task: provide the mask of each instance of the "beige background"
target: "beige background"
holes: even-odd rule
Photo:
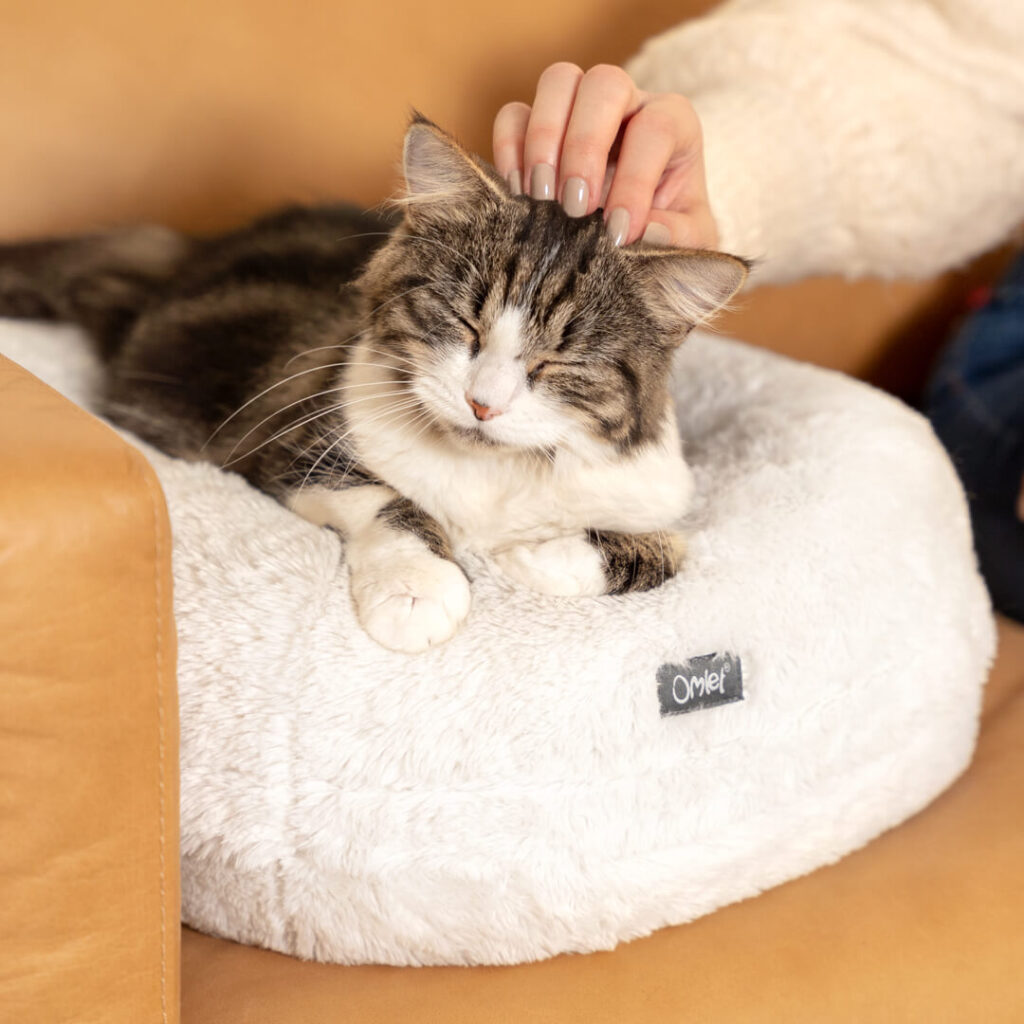
[[[252,0],[158,4],[142,0],[54,0],[0,0],[0,238],[82,230],[145,219],[198,230],[227,226],[283,201],[346,198],[373,205],[396,189],[396,165],[407,112],[415,106],[489,157],[491,119],[503,101],[530,98],[539,71],[554,59],[571,59],[586,67],[601,61],[621,63],[649,36],[711,6],[701,0],[560,0],[518,0],[514,5],[446,0],[436,3],[274,3]],[[722,322],[722,329],[797,356],[856,373],[903,393],[911,393],[927,360],[974,282],[993,276],[999,259],[931,284],[815,281],[780,289],[761,289]]]

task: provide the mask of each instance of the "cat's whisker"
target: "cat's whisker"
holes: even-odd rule
[[[409,294],[413,292],[440,283],[432,279],[428,279],[401,292],[384,300],[372,309],[363,314],[363,322],[367,322],[373,314]]]
[[[340,385],[330,388],[326,388],[295,400],[274,410],[252,427],[239,439],[239,443],[260,427],[287,410],[299,405],[310,402],[329,394],[347,391],[357,388],[380,387],[385,383],[393,383],[400,388],[408,388],[408,385],[391,382],[370,381],[357,383]]]
[[[336,344],[320,346],[304,350],[294,355],[285,362],[283,369],[287,370],[293,362],[300,359],[318,352],[326,351],[334,349],[345,349],[350,347],[352,342],[371,329],[368,327],[363,330],[356,333]]]
[[[222,463],[222,468],[226,468],[249,457],[288,433],[323,417],[340,411],[351,405],[381,397],[374,395],[335,404],[302,417],[288,426],[279,430],[274,434],[242,455],[230,459],[231,452],[228,460]]]
[[[407,232],[404,234],[395,236],[396,240],[403,241],[408,240],[423,241],[437,246],[444,249],[463,261],[475,271],[478,275],[483,276],[478,265],[473,262],[469,257],[462,253],[447,245],[427,236]]]
[[[353,348],[357,346],[368,352],[375,353],[410,365],[414,362],[411,358],[396,352],[381,349],[369,348],[358,342],[351,344],[356,339],[372,330],[368,327],[340,343],[331,345],[327,345],[305,350],[293,356],[285,363],[283,368],[287,369],[294,361],[314,353],[334,349],[344,349]]]
[[[287,427],[278,431],[258,444],[239,455],[232,457],[234,452],[238,448],[232,450],[221,464],[221,468],[228,468],[251,457],[265,447],[277,441],[291,432],[315,421],[336,411],[336,406],[329,406],[294,422]]]
[[[422,420],[425,421],[424,425],[413,437],[410,441],[415,441],[422,434],[423,430],[432,425],[436,420],[432,413],[423,406],[417,412],[415,416],[408,420],[408,426],[414,426]],[[356,453],[352,453],[348,458],[345,467],[342,469],[340,479],[344,479],[356,463],[357,459]]]
[[[544,453],[542,449],[529,449],[528,453],[531,458],[537,465],[540,470],[545,469],[545,464]]]
[[[364,426],[377,425],[389,415],[395,415],[417,405],[421,404],[417,397],[388,407],[380,412],[376,416],[372,415],[359,425]],[[350,436],[356,428],[351,426],[341,433],[318,457],[308,469],[302,481],[299,485],[299,489],[306,486],[310,477],[327,455]]]
[[[384,358],[390,358],[417,368],[418,362],[415,358],[391,351],[367,346],[361,344],[360,349],[368,354],[380,356]]]
[[[237,415],[254,402],[264,397],[278,386],[306,373],[312,372],[317,369],[328,369],[336,367],[344,367],[357,365],[392,370],[398,369],[388,364],[365,362],[348,361],[343,363],[332,363],[302,371],[291,376],[266,389],[243,405],[217,427],[204,444],[201,450],[205,450],[216,435],[220,431]],[[371,384],[394,383],[399,382],[367,382]],[[302,398],[299,402],[309,400],[306,398]]]
[[[414,426],[422,420],[424,421],[423,425],[411,440],[415,441],[424,431],[437,422],[436,417],[425,408],[421,408],[408,422],[408,426]],[[353,453],[348,456],[347,461],[338,478],[343,481],[357,462],[358,458],[357,453]],[[309,473],[300,486],[305,486]],[[351,432],[347,432],[340,440],[344,439]],[[337,442],[330,447],[335,447]]]
[[[349,432],[346,432],[340,436],[326,448],[307,470],[297,489],[301,491],[308,483],[310,477],[327,455],[335,448],[342,443]]]
[[[291,479],[297,463],[309,454],[316,445],[324,443],[330,435],[329,431],[318,435],[313,442],[307,445],[297,454],[291,459],[283,469],[272,478],[275,482],[284,479]]]
[[[354,366],[362,366],[382,368],[394,371],[402,368],[390,364],[384,363],[351,360],[347,360],[343,365],[347,367]]]
[[[413,437],[410,441],[415,441],[428,429],[432,426],[436,426],[439,422],[435,414],[427,408],[423,407],[421,413],[411,421],[412,426],[422,418],[425,420],[424,424]]]
[[[325,389],[292,402],[274,411],[260,421],[237,440],[234,446],[228,453],[227,458],[231,458],[245,440],[276,416],[295,406],[313,401],[328,394],[345,391],[355,388],[374,387],[381,387],[381,382],[368,382],[356,384],[344,385],[333,388]],[[303,414],[286,427],[280,429],[267,441],[273,441],[287,433],[324,415],[323,410],[312,410],[307,414]],[[410,387],[406,385],[397,385],[387,394],[410,392]],[[345,407],[346,403],[331,406],[331,411]]]
[[[337,348],[346,349],[357,339],[371,330],[373,326],[367,323],[370,317],[384,307],[417,290],[437,283],[433,281],[425,281],[383,301],[363,315],[361,320],[366,326],[336,344],[309,349],[292,356],[285,364],[283,368],[287,369],[290,364],[296,360],[312,353]]]
[[[337,362],[313,367],[297,372],[267,387],[244,403],[224,420],[210,435],[199,450],[203,452],[213,439],[224,427],[249,406],[275,389],[293,380],[313,372],[348,365],[344,362]]]
[[[420,399],[409,392],[410,397],[406,397],[397,402],[391,402],[375,413],[360,417],[360,425],[368,426],[381,421],[391,414],[400,412],[420,404]],[[350,402],[343,403],[331,408],[341,408],[367,400],[366,396],[365,398],[355,399]],[[356,425],[350,424],[341,436],[346,438],[356,429]],[[319,441],[332,435],[337,428],[330,427],[326,431]],[[369,399],[382,396],[368,396]]]
[[[365,232],[348,235],[339,236],[334,240],[340,242],[349,241],[362,238],[380,236],[389,236],[393,234],[393,231],[375,231],[371,232]]]
[[[367,362],[363,363],[348,360],[344,361],[322,364],[296,372],[271,385],[244,403],[223,421],[210,435],[199,450],[204,451],[221,430],[247,407],[277,388],[291,381],[308,374],[323,370],[354,365],[373,366],[388,369],[395,369],[395,367],[387,364]],[[396,358],[406,359],[396,354]]]
[[[351,429],[339,435],[331,444],[329,444],[307,470],[297,489],[300,490],[306,487],[312,474],[313,474],[325,457],[329,454],[351,434]]]
[[[565,431],[561,430],[552,441],[540,448],[531,449],[536,455],[543,465],[545,459],[552,468],[556,463],[557,451],[568,436]]]
[[[325,442],[333,433],[333,428],[327,428],[315,436],[312,441],[304,447],[292,458],[287,467],[288,472],[302,459],[308,455],[317,445]]]

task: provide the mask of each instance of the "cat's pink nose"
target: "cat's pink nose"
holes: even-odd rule
[[[485,421],[492,419],[502,414],[503,410],[487,406],[478,402],[467,392],[465,396],[467,402],[473,410],[475,416],[478,420]]]

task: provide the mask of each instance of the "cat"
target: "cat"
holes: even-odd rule
[[[418,113],[404,139],[405,193],[392,217],[339,205],[289,208],[219,237],[192,238],[152,225],[87,237],[0,246],[0,314],[76,321],[94,336],[109,368],[102,413],[172,456],[211,461],[236,472],[304,518],[343,535],[354,607],[367,634],[388,649],[412,654],[449,640],[470,611],[470,584],[458,560],[463,551],[483,553],[515,582],[553,596],[620,594],[656,587],[678,572],[686,545],[673,525],[685,513],[694,484],[682,453],[667,384],[673,352],[691,328],[712,316],[741,287],[749,265],[728,254],[643,245],[617,247],[607,238],[600,212],[572,219],[555,203],[512,194],[496,171]]]

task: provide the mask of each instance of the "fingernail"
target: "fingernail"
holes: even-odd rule
[[[522,192],[522,179],[520,169],[513,169],[507,176],[507,181],[509,189],[512,195],[520,195]]]
[[[607,222],[606,229],[608,236],[614,245],[621,246],[627,237],[629,232],[630,220],[628,211],[624,208],[618,207],[611,211]]]
[[[589,200],[589,189],[586,181],[579,177],[571,177],[566,180],[563,189],[562,202],[563,208],[570,217],[580,217],[586,214]]]
[[[550,164],[537,164],[532,168],[530,180],[530,193],[532,198],[538,200],[546,200],[553,199],[555,194],[555,170]]]
[[[663,225],[657,222],[650,222],[644,232],[641,240],[644,243],[657,246],[667,246],[671,244],[671,235],[669,229]]]

